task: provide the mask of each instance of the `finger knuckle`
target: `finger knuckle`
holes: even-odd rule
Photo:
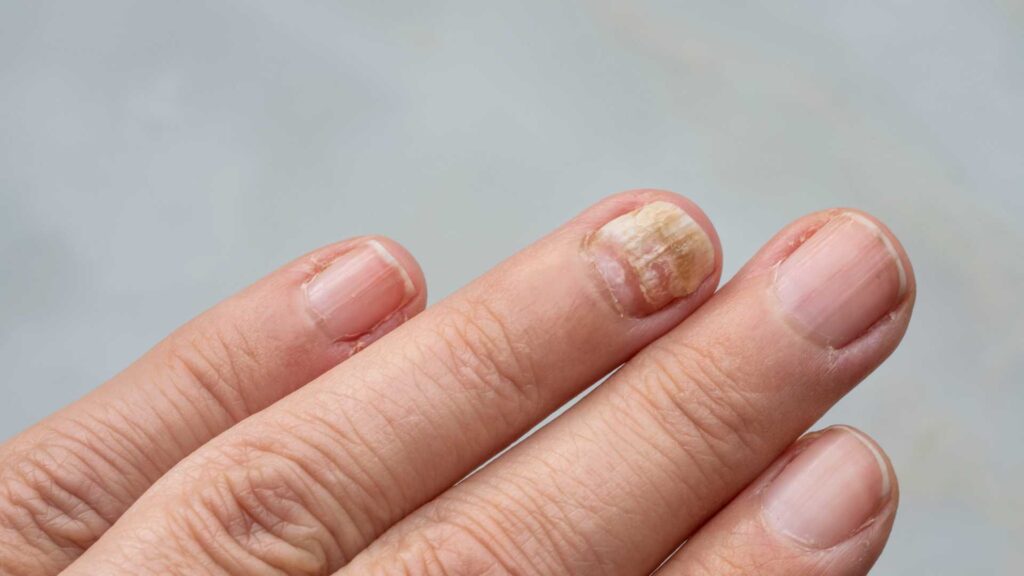
[[[415,537],[408,543],[408,547],[399,558],[395,569],[387,571],[400,576],[473,576],[477,575],[510,576],[518,573],[500,559],[490,545],[472,532],[460,526],[446,525],[435,527]]]
[[[222,454],[220,470],[206,472],[197,480],[184,508],[175,514],[176,522],[182,524],[180,532],[190,535],[204,555],[229,574],[249,574],[270,569],[290,574],[322,574],[332,566],[340,566],[346,559],[333,529],[336,525],[333,516],[338,513],[328,489],[316,475],[311,473],[303,460],[278,450],[269,451],[257,446],[235,448]]]
[[[759,451],[762,434],[756,393],[745,383],[752,381],[740,364],[723,357],[715,348],[675,343],[671,349],[655,348],[647,358],[646,369],[639,385],[639,396],[649,407],[658,422],[664,426],[671,436],[686,444],[686,449],[692,453],[695,443],[710,453],[713,466],[705,466],[706,472],[730,473],[733,466]]]
[[[458,387],[472,396],[492,399],[496,397],[502,401],[502,410],[493,411],[493,401],[485,405],[492,407],[487,413],[500,418],[513,418],[531,412],[530,408],[538,403],[540,396],[537,372],[531,361],[529,352],[525,344],[530,339],[517,332],[512,321],[486,301],[463,298],[459,303],[449,305],[442,319],[436,326],[440,346],[435,348],[435,355],[447,374],[453,376]]]
[[[576,529],[581,520],[591,515],[576,493],[570,494],[552,486],[543,486],[521,477],[499,483],[490,483],[474,493],[437,501],[419,515],[419,526],[409,532],[409,543],[403,547],[409,553],[401,554],[403,573],[459,576],[473,574],[562,574],[574,573],[601,574],[614,573],[602,561],[587,532]],[[591,532],[596,528],[588,523]]]
[[[246,394],[245,383],[257,380],[262,372],[262,353],[256,341],[248,336],[246,331],[226,320],[207,323],[203,326],[186,332],[168,347],[172,373],[183,373],[185,381],[193,384],[206,395],[208,399],[234,422],[240,421],[260,408],[257,403]]]
[[[5,527],[34,549],[45,552],[60,551],[63,556],[77,556],[99,538],[113,522],[124,505],[124,497],[109,478],[125,477],[129,472],[104,455],[103,449],[93,445],[92,436],[87,434],[75,435],[54,431],[47,435],[46,441],[25,448],[9,458],[0,477],[0,520]]]
[[[509,550],[502,537],[495,534],[499,529],[483,518],[467,517],[458,518],[436,517],[426,528],[412,532],[404,540],[399,547],[400,551],[395,557],[395,569],[384,572],[404,576],[473,576],[480,575],[507,576],[526,573],[558,573],[543,570],[541,566],[527,564],[518,552]]]

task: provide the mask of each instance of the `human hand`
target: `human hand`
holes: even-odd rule
[[[608,198],[420,315],[426,300],[423,276],[410,254],[390,240],[367,236],[328,246],[296,260],[181,328],[99,389],[0,447],[0,570],[12,575],[179,574],[651,574],[860,575],[868,572],[889,536],[899,496],[892,467],[875,443],[853,428],[837,427],[799,438],[827,409],[883,361],[895,349],[909,322],[916,287],[908,258],[889,230],[857,211],[835,210],[804,216],[781,231],[720,291],[721,253],[714,228],[695,205],[671,193],[645,190]],[[459,481],[575,395],[624,362],[616,373],[565,414],[465,480]]]

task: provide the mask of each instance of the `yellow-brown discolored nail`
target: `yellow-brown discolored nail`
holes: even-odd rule
[[[692,294],[715,269],[715,251],[711,240],[703,228],[678,205],[664,201],[655,201],[614,219],[589,236],[586,242],[586,249],[621,312],[626,315],[640,317],[653,313],[675,300]]]

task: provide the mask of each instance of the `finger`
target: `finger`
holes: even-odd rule
[[[355,560],[344,573],[399,574],[404,566],[425,567],[455,574],[473,572],[466,567],[497,565],[513,573],[606,574],[647,574],[714,512],[744,487],[836,401],[893,351],[908,323],[914,288],[908,261],[888,232],[870,218],[856,212],[834,211],[803,218],[774,239],[727,286],[675,330],[648,346],[598,389],[562,417],[398,525]]]
[[[693,536],[658,572],[658,576],[722,576],[756,574],[764,576],[865,576],[881,553],[890,534],[898,503],[898,488],[891,465],[878,446],[860,432],[844,427],[835,427],[804,438],[738,497]]]
[[[601,203],[391,334],[389,338],[216,440],[166,477],[91,551],[68,573],[116,573],[118,566],[213,564],[231,573],[257,573],[271,566],[285,573],[321,573],[338,568],[393,523],[459,480],[550,412],[684,318],[714,292],[721,265],[716,240],[707,219],[690,202],[666,192],[642,191],[618,195]]]
[[[297,260],[188,323],[96,391],[6,443],[0,451],[0,565],[12,573],[54,574],[94,542],[142,492],[179,460],[230,426],[276,401],[333,366],[423,308],[426,295],[422,275],[412,257],[396,243],[383,238],[359,238],[316,251]]]

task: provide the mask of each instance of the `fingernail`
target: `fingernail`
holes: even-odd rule
[[[704,229],[679,206],[665,201],[656,201],[613,219],[587,238],[586,249],[609,290],[615,303],[624,314],[637,317],[648,315],[662,308],[674,300],[692,294],[714,270],[715,256],[713,244]]]
[[[833,219],[815,233],[780,264],[775,280],[775,290],[783,308],[799,327],[834,347],[841,347],[861,335],[897,305],[907,289],[906,273],[896,250],[890,240],[876,224],[859,214],[843,213]]]
[[[847,428],[837,427],[828,430],[789,463],[763,494],[763,512],[768,523],[779,532],[805,545],[820,549],[829,548],[847,540],[872,520],[890,495],[891,485],[888,469],[881,454],[875,446],[858,432]]]
[[[410,300],[416,291],[413,282],[398,260],[378,241],[370,240],[344,253],[307,283],[305,288],[309,307],[314,315],[322,324],[331,337],[339,340],[353,339],[372,330]]]

